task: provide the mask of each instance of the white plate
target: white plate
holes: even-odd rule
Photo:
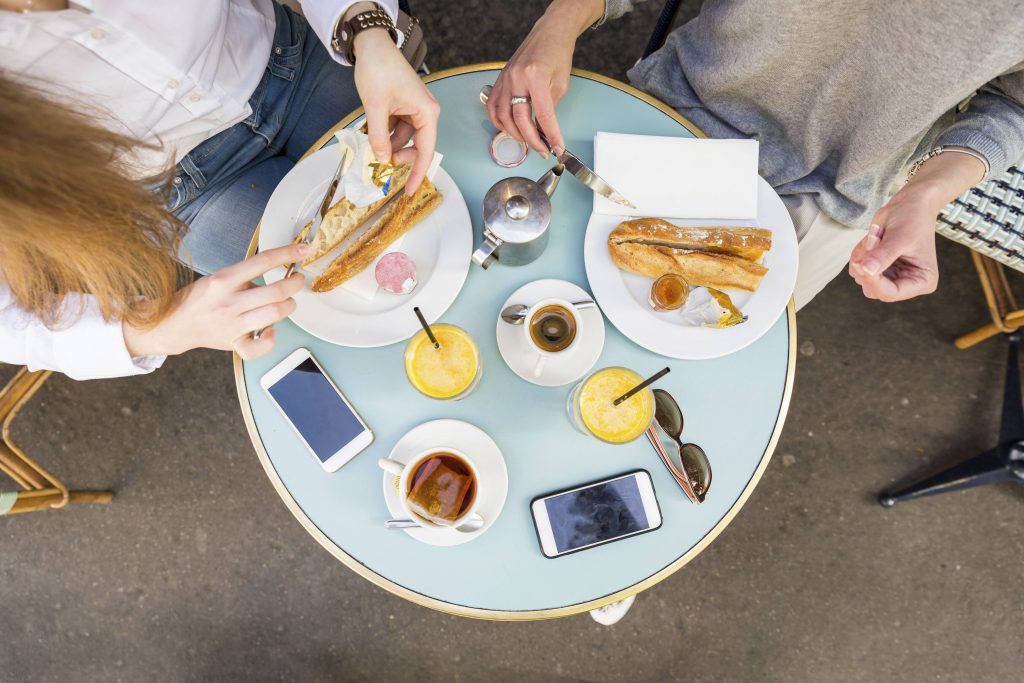
[[[462,421],[450,419],[439,419],[419,425],[408,432],[396,444],[388,458],[404,465],[420,453],[436,447],[450,447],[471,456],[480,476],[478,496],[480,500],[477,511],[485,520],[483,527],[477,531],[465,533],[448,528],[415,527],[402,529],[418,541],[437,546],[453,546],[469,542],[487,531],[499,517],[506,499],[508,488],[508,474],[502,453],[493,439],[478,427]],[[399,501],[397,490],[398,478],[385,471],[383,475],[383,492],[386,505],[392,518],[405,518],[406,514]],[[392,530],[384,530],[382,521],[381,533],[396,533]]]
[[[306,269],[307,285],[296,297],[297,308],[290,317],[301,328],[326,341],[348,347],[378,347],[409,339],[420,328],[412,309],[418,305],[430,323],[439,319],[456,298],[465,280],[471,260],[473,234],[469,212],[458,186],[443,169],[438,169],[433,181],[444,196],[443,203],[404,237],[400,249],[416,263],[418,285],[410,295],[397,295],[380,290],[371,302],[340,287],[325,293],[311,292],[312,280],[327,267],[336,253],[326,255]],[[259,251],[287,244],[315,212],[338,162],[338,147],[332,144],[301,161],[284,178],[271,196],[262,219],[259,240]],[[284,268],[267,273],[265,280],[269,283],[282,279]]]
[[[498,347],[504,361],[521,378],[536,385],[548,387],[564,386],[581,378],[595,365],[602,352],[605,338],[604,318],[597,306],[579,311],[582,319],[584,334],[575,348],[547,361],[540,376],[534,377],[533,372],[539,355],[525,340],[522,326],[506,323],[498,316],[496,334]],[[512,304],[523,304],[530,306],[542,299],[552,297],[575,301],[593,298],[584,289],[571,282],[555,279],[546,279],[530,282],[516,290],[502,305],[500,311]]]
[[[792,220],[781,199],[763,178],[759,178],[758,217],[756,221],[722,220],[691,220],[669,219],[674,224],[696,226],[762,227],[773,231],[772,249],[762,259],[768,270],[755,293],[729,292],[734,302],[748,318],[746,322],[727,329],[713,329],[687,325],[678,312],[654,312],[647,303],[652,279],[622,271],[615,266],[608,253],[607,239],[612,230],[627,217],[592,214],[587,229],[584,246],[584,258],[589,284],[605,315],[625,336],[644,348],[669,357],[691,360],[711,359],[734,353],[752,343],[770,329],[786,308],[794,290],[798,264],[798,246]]]

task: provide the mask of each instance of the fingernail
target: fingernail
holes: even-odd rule
[[[312,249],[310,245],[303,243],[298,245],[298,250],[301,256],[307,256],[312,253]]]
[[[876,224],[872,224],[869,229],[869,234],[879,237],[881,234],[882,229],[880,225]]]
[[[389,156],[387,151],[381,150],[374,150],[375,156],[378,162],[383,163],[389,160]]]
[[[862,262],[862,266],[865,272],[872,276],[877,276],[881,269],[881,264],[875,259],[868,258]]]
[[[864,242],[865,250],[870,251],[872,250],[879,244],[880,240],[878,236],[874,234],[869,233]]]
[[[542,158],[545,160],[549,159],[550,153],[545,151],[541,153]]]
[[[560,155],[564,152],[564,148],[560,147],[561,146],[557,146],[552,148],[552,152],[556,155]]]

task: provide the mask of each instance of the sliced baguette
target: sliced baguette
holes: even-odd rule
[[[311,243],[313,254],[302,263],[307,266],[327,254],[359,229],[370,216],[374,213],[394,194],[403,190],[411,170],[411,166],[404,165],[395,168],[387,196],[364,207],[357,207],[347,199],[343,198],[332,206],[325,215],[318,232]]]
[[[611,259],[619,269],[652,278],[657,278],[667,273],[676,273],[692,285],[752,292],[756,289],[767,270],[764,266],[733,255],[671,248],[658,245],[629,242],[614,243],[610,239],[608,247]]]
[[[386,207],[378,220],[329,265],[325,272],[314,280],[312,287],[313,292],[327,292],[337,287],[366,268],[396,240],[411,229],[433,211],[443,200],[443,196],[429,179],[425,179],[414,195],[399,197]]]
[[[759,228],[699,227],[681,227],[664,220],[656,218],[640,218],[622,222],[614,229],[609,237],[609,243],[636,242],[648,245],[732,255],[755,262],[771,249],[772,235],[770,230]]]

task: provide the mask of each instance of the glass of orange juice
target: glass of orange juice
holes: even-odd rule
[[[631,370],[620,367],[608,367],[593,372],[576,385],[570,393],[567,405],[570,420],[578,430],[608,443],[621,444],[634,440],[645,432],[653,420],[655,405],[652,389],[646,388],[616,406],[615,400],[642,382],[644,378]]]
[[[470,335],[461,328],[446,324],[437,324],[430,327],[441,348],[436,349],[423,329],[414,335],[407,345],[404,356],[405,371],[412,386],[428,397],[441,400],[458,400],[470,394],[479,383],[482,373],[482,360],[479,350]]]

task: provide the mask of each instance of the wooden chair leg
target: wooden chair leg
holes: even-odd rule
[[[2,426],[2,439],[0,443],[0,470],[12,478],[18,485],[27,490],[19,494],[9,514],[64,507],[68,502],[106,504],[111,501],[113,493],[108,491],[69,491],[63,483],[31,458],[14,443],[11,434],[11,425],[20,410],[51,375],[51,371],[29,372],[27,368],[21,368],[14,377],[0,392],[0,422]]]
[[[954,345],[959,349],[963,350],[1004,332],[1002,328],[993,323],[990,323],[974,330],[959,337],[954,340]]]
[[[1018,309],[1007,280],[1004,267],[992,259],[972,251],[972,257],[992,321],[955,339],[953,344],[959,349],[966,349],[999,334],[1011,333],[1024,326],[1024,311]]]
[[[52,373],[48,371],[31,372],[23,366],[0,393],[0,419],[2,419],[2,443],[0,449],[0,468],[26,488],[32,490],[54,489],[62,492],[62,500],[51,507],[61,507],[68,502],[68,490],[64,484],[30,457],[13,442],[11,427],[14,419],[22,408],[42,386]]]
[[[63,506],[65,501],[65,492],[54,488],[21,492],[7,515],[31,512]],[[67,494],[67,502],[80,503],[107,504],[111,502],[112,492],[96,491],[72,491]]]

